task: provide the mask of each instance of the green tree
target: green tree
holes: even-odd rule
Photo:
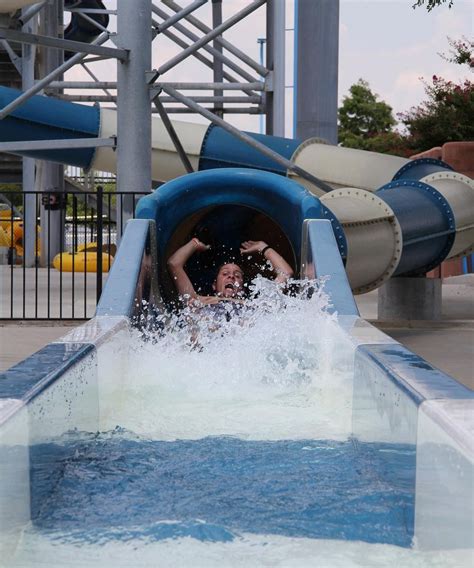
[[[429,83],[424,81],[427,100],[405,113],[398,115],[408,132],[407,141],[410,148],[416,153],[452,141],[474,140],[474,83],[468,79],[456,83],[434,75]],[[449,43],[452,49],[449,56],[440,55],[446,60],[459,65],[466,65],[470,68],[474,67],[473,45],[465,39],[454,41],[448,38]]]
[[[474,44],[468,38],[464,36],[459,40],[455,40],[447,36],[448,42],[451,49],[449,51],[449,55],[439,53],[438,55],[446,61],[460,65],[467,65],[470,69],[474,68],[474,61],[473,50]]]
[[[428,99],[419,105],[411,108],[408,112],[399,115],[408,132],[408,143],[414,152],[420,152],[451,141],[474,140],[474,83],[468,80],[458,83],[454,83],[433,75],[431,84],[425,83],[425,89]]]
[[[349,95],[344,97],[343,103],[338,112],[339,122],[339,141],[341,146],[371,150],[375,150],[374,145],[379,146],[382,141],[391,131],[396,122],[393,116],[391,107],[383,101],[377,100],[379,96],[372,92],[367,81],[361,79],[356,83],[349,88]]]

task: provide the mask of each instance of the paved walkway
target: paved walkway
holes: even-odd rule
[[[443,310],[442,319],[435,322],[417,321],[383,322],[377,321],[377,291],[356,297],[362,316],[438,368],[451,375],[470,388],[474,390],[474,275],[447,278],[443,285]],[[70,328],[78,326],[78,322],[30,322],[26,321],[16,322],[0,321],[0,371],[4,370],[30,355],[48,343],[66,334]]]
[[[377,291],[356,297],[361,316],[368,320],[380,329],[432,364],[474,390],[474,274],[445,278],[443,285],[442,319],[438,321],[409,321],[385,322],[377,320]]]

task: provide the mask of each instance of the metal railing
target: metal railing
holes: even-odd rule
[[[97,191],[43,192],[4,191],[0,196],[0,320],[85,320],[93,316],[121,236],[118,232],[124,227],[123,206],[132,200],[132,216],[135,217],[135,207],[138,199],[147,193],[142,192],[118,193],[105,191],[99,186]],[[25,221],[32,218],[36,220],[36,224]]]
[[[93,170],[87,174],[84,169],[77,166],[69,166],[71,165],[65,167],[64,175],[75,181],[84,185],[90,182],[95,186],[99,183],[106,184],[112,184],[115,189],[116,181],[116,175],[110,172],[98,171]]]

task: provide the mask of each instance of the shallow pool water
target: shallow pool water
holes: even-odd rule
[[[309,440],[289,441],[251,441],[228,437],[211,437],[202,439],[167,442],[139,439],[127,432],[117,431],[99,435],[72,434],[52,444],[41,444],[31,448],[32,472],[32,519],[35,530],[48,534],[56,540],[78,543],[102,543],[112,540],[146,539],[155,540],[188,536],[205,541],[230,541],[246,533],[295,537],[358,540],[410,546],[413,534],[414,466],[414,449],[404,446]]]

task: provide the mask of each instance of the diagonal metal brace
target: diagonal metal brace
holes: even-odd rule
[[[157,109],[161,119],[171,139],[182,162],[188,174],[189,173],[193,173],[194,170],[186,153],[173,126],[163,105],[159,98],[159,93],[154,95],[152,101]]]
[[[116,137],[108,138],[89,138],[67,139],[41,140],[22,141],[4,142],[0,143],[0,152],[13,153],[18,153],[30,151],[61,149],[93,148],[98,147],[107,147],[116,148]]]
[[[246,143],[268,157],[272,159],[289,170],[294,172],[307,181],[327,193],[333,190],[331,186],[284,157],[265,145],[246,134],[193,101],[192,99],[183,95],[176,90],[169,86],[162,84],[162,90],[176,100],[183,103],[184,105],[205,117],[212,122],[216,124],[240,140]]]
[[[122,61],[128,60],[129,54],[127,50],[122,49],[105,47],[81,42],[52,37],[26,33],[15,30],[0,28],[0,37],[12,41],[36,45],[43,45],[48,47],[81,53],[91,54],[116,58]]]

